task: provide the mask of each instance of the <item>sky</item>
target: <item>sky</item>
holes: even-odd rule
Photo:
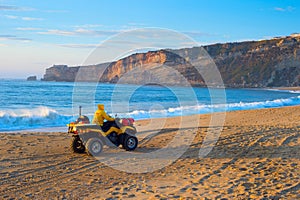
[[[37,75],[40,79],[47,68],[55,64],[65,64],[71,66],[86,64],[99,64],[97,63],[86,63],[87,59],[92,52],[104,42],[110,40],[123,33],[141,29],[154,28],[173,31],[183,35],[196,42],[198,46],[209,44],[267,39],[279,36],[284,36],[300,32],[300,0],[253,0],[249,1],[241,0],[125,0],[54,0],[50,1],[32,0],[0,0],[0,78],[25,78],[31,75]],[[107,55],[102,55],[101,59],[92,62],[102,62],[109,61],[115,57],[109,54],[112,49],[106,49]],[[168,44],[153,45],[147,42],[147,46],[161,48],[169,48]],[[121,48],[121,41],[119,45],[115,44],[115,48]],[[187,42],[184,47],[189,47]],[[158,32],[156,37],[161,36]],[[194,42],[191,47],[196,46]]]

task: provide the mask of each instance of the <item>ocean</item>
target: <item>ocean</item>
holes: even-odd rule
[[[122,85],[98,83],[45,82],[39,81],[14,80],[2,79],[0,82],[0,132],[10,131],[39,129],[46,130],[55,130],[61,127],[66,127],[66,124],[75,120],[78,116],[78,107],[82,106],[82,114],[88,116],[91,120],[98,103],[104,104],[106,112],[113,116],[126,117],[132,117],[136,120],[140,119],[168,117],[226,111],[258,109],[279,107],[296,105],[300,105],[300,94],[296,91],[285,91],[265,89],[217,89],[176,87],[171,87],[155,85]]]

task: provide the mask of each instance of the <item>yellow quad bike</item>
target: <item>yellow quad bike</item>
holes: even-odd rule
[[[71,150],[75,153],[84,153],[86,150],[89,155],[98,156],[102,152],[104,144],[110,147],[118,147],[121,145],[125,150],[130,151],[135,150],[138,144],[138,140],[136,136],[137,131],[133,124],[135,119],[131,118],[116,118],[112,126],[105,132],[101,129],[100,125],[90,124],[88,117],[79,115],[81,116],[74,122],[68,123],[68,133],[72,134]]]

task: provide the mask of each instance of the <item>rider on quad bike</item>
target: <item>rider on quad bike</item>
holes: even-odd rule
[[[84,153],[86,150],[89,155],[98,156],[101,152],[104,145],[111,147],[118,147],[121,145],[127,151],[131,151],[135,150],[138,144],[138,140],[136,136],[137,131],[134,125],[134,118],[117,118],[115,119],[106,114],[104,110],[104,105],[98,104],[98,109],[95,114],[91,125],[87,116],[81,115],[81,105],[79,108],[79,118],[74,122],[68,123],[68,133],[71,133],[73,138],[71,144],[71,150],[76,153]],[[104,120],[108,120],[105,123]]]
[[[93,117],[92,123],[95,124],[99,125],[104,132],[107,132],[111,127],[115,125],[115,119],[106,114],[105,110],[104,109],[104,105],[102,104],[98,104],[98,111],[97,109],[94,115],[94,119]],[[104,119],[108,121],[104,122]]]

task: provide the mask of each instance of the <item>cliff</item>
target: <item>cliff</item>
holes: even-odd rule
[[[299,86],[300,82],[300,35],[292,36],[267,40],[237,43],[221,44],[204,47],[213,58],[221,73],[224,83],[229,86],[234,87],[263,87],[286,86]]]
[[[226,87],[255,87],[288,86],[300,86],[300,34],[277,38],[268,40],[241,42],[209,45],[203,47],[214,61],[220,72]],[[199,60],[203,59],[201,47],[188,48],[175,50],[166,50],[150,51],[146,53],[137,53],[111,63],[105,63],[93,66],[69,67],[62,65],[55,65],[47,69],[43,79],[45,81],[75,81],[90,81],[109,82],[114,83],[118,82],[122,83],[145,84],[158,83],[172,85],[187,85],[186,79],[192,85],[206,86],[203,79],[194,66],[204,64]]]
[[[69,67],[66,65],[54,65],[51,67],[46,69],[46,72],[41,80],[44,81],[62,81],[71,82],[75,81],[75,78],[77,73],[79,69],[79,67]]]

